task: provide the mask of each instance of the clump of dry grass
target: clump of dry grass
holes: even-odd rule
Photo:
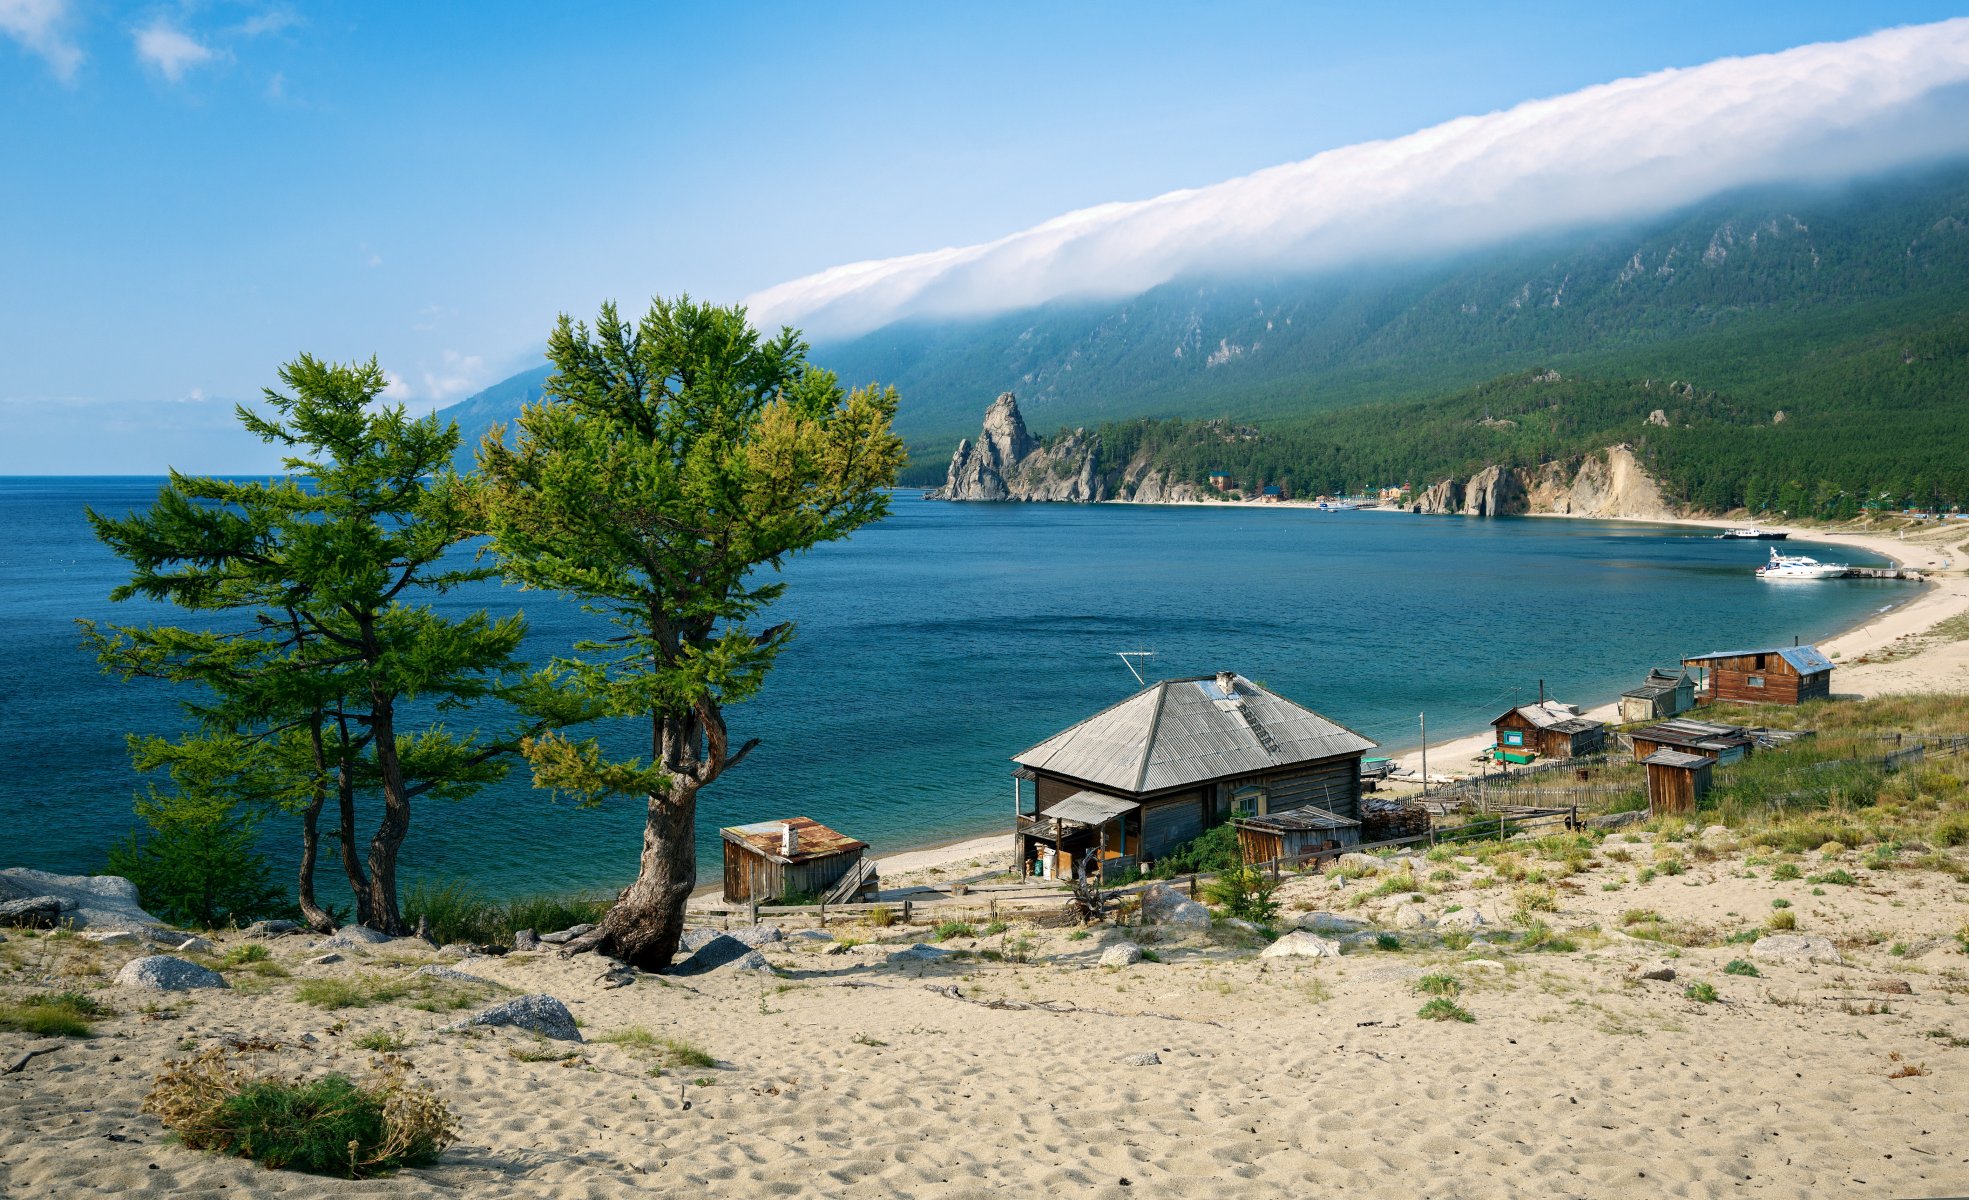
[[[212,1046],[189,1058],[167,1060],[143,1103],[143,1111],[156,1115],[188,1147],[249,1158],[275,1169],[293,1169],[357,1180],[432,1161],[457,1138],[457,1121],[436,1093],[409,1080],[407,1062],[390,1054],[381,1057],[368,1079],[358,1082],[338,1073],[302,1079],[257,1072],[237,1059],[238,1051]]]

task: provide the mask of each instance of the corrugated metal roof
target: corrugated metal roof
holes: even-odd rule
[[[1141,794],[1373,749],[1377,743],[1237,675],[1227,696],[1212,676],[1160,681],[1013,757],[1018,764],[1132,794]]]
[[[1683,661],[1687,663],[1748,656],[1760,654],[1780,656],[1802,675],[1832,670],[1834,663],[1814,646],[1792,646],[1750,649],[1724,652],[1715,652],[1687,657]]]
[[[834,831],[806,817],[796,817],[783,821],[775,820],[725,828],[720,831],[725,839],[739,843],[758,853],[781,862],[793,862],[867,849],[867,844]],[[790,857],[782,853],[782,825],[793,825],[795,837],[795,852]]]
[[[1655,670],[1651,670],[1647,679],[1643,684],[1622,693],[1623,697],[1653,699],[1675,691],[1687,681],[1687,675]]]
[[[1089,791],[1078,791],[1038,815],[1044,819],[1062,820],[1089,826],[1098,826],[1123,813],[1140,807],[1137,802]]]
[[[1705,755],[1691,754],[1673,750],[1661,749],[1640,760],[1645,765],[1657,765],[1681,768],[1689,768],[1713,763],[1715,760]]]
[[[1542,705],[1537,704],[1520,706],[1499,717],[1493,724],[1516,712],[1538,728],[1569,734],[1584,732],[1601,726],[1600,722],[1581,717],[1569,708],[1554,701],[1549,701]]]
[[[1680,718],[1676,718],[1635,731],[1632,736],[1647,741],[1720,750],[1733,746],[1748,745],[1755,739],[1744,728]]]
[[[1360,827],[1358,820],[1343,817],[1320,808],[1309,806],[1291,810],[1243,819],[1241,823],[1259,829],[1275,831],[1298,830],[1323,830]]]

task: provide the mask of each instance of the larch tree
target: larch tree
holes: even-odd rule
[[[305,355],[280,371],[292,395],[266,390],[267,415],[239,408],[244,427],[285,451],[283,479],[238,481],[173,474],[150,509],[118,518],[89,513],[98,537],[132,566],[131,580],[112,594],[167,602],[207,617],[202,627],[83,625],[108,672],[198,685],[184,706],[191,723],[182,754],[196,753],[199,739],[249,738],[272,797],[303,816],[301,904],[312,925],[333,924],[313,895],[319,816],[331,796],[337,800],[339,847],[359,922],[393,935],[407,932],[397,900],[397,865],[418,797],[461,798],[504,776],[522,735],[550,726],[529,703],[537,691],[514,658],[525,628],[522,617],[446,616],[433,609],[429,597],[495,574],[493,568],[452,554],[475,530],[466,486],[449,470],[457,429],[378,401],[387,381],[377,363],[332,365]],[[450,730],[443,718],[480,702],[505,701],[516,727],[496,740]],[[383,812],[365,853],[358,848],[356,801],[380,795]],[[153,743],[155,761],[172,758]]]
[[[788,556],[846,535],[881,516],[905,453],[890,427],[898,402],[894,389],[841,389],[834,375],[806,362],[806,346],[790,328],[763,339],[741,309],[657,298],[640,322],[623,321],[612,304],[604,305],[593,329],[562,316],[549,340],[550,375],[541,401],[524,409],[511,447],[498,427],[479,449],[487,529],[506,576],[526,587],[556,590],[607,616],[620,632],[611,639],[579,642],[556,667],[571,704],[645,729],[649,755],[611,761],[597,741],[549,731],[524,743],[537,785],[592,803],[632,796],[647,804],[638,873],[595,930],[568,944],[567,952],[595,949],[653,971],[670,964],[681,936],[685,904],[695,884],[697,793],[745,758],[758,740],[733,744],[725,709],[755,694],[793,632],[791,624],[752,627],[785,589],[776,573]]]

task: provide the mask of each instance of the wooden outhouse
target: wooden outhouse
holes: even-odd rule
[[[1306,855],[1329,851],[1336,853],[1361,845],[1361,820],[1341,817],[1316,807],[1306,807],[1236,820],[1238,842],[1243,861],[1254,864],[1303,859]]]
[[[826,897],[853,871],[860,891],[873,886],[874,873],[864,868],[861,860],[868,846],[803,816],[781,821],[769,821],[721,829],[724,855],[724,899],[729,902],[771,903],[795,896]]]
[[[1684,718],[1676,718],[1634,731],[1630,736],[1636,761],[1640,762],[1660,750],[1668,749],[1703,755],[1721,764],[1728,764],[1750,755],[1756,744],[1756,737],[1750,730],[1739,727]]]
[[[1362,758],[1376,743],[1231,671],[1215,675],[1160,681],[1015,756],[1016,847],[1022,873],[1053,878],[1077,877],[1092,864],[1101,874],[1149,865],[1182,843],[1233,817],[1262,817],[1316,806],[1341,821],[1359,821]]]
[[[1662,748],[1641,760],[1646,769],[1650,811],[1652,815],[1692,813],[1709,790],[1715,760],[1705,755]]]
[[[1638,687],[1623,692],[1619,704],[1620,719],[1624,723],[1660,720],[1676,716],[1694,707],[1694,681],[1686,671],[1671,672],[1651,669],[1646,680]]]
[[[1496,757],[1508,761],[1527,762],[1533,758],[1564,759],[1599,753],[1604,749],[1606,728],[1604,723],[1579,716],[1570,706],[1549,702],[1515,707],[1494,720]]]
[[[1814,646],[1794,646],[1754,650],[1718,652],[1684,658],[1683,667],[1695,671],[1699,680],[1698,695],[1712,702],[1770,703],[1795,705],[1811,700],[1829,698],[1833,662]]]

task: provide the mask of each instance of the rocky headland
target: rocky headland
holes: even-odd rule
[[[1201,499],[1201,489],[1191,483],[1171,480],[1141,453],[1115,471],[1104,461],[1099,434],[1076,428],[1047,442],[1030,435],[1012,392],[1000,394],[987,409],[977,440],[961,439],[952,457],[944,486],[926,492],[926,498],[959,501],[1042,501],[1083,503],[1116,500],[1144,503],[1173,503]]]
[[[1491,465],[1466,478],[1446,478],[1416,494],[1408,507],[1415,513],[1484,516],[1559,514],[1586,517],[1655,520],[1675,519],[1685,514],[1663,496],[1661,487],[1624,443],[1577,459],[1548,462],[1532,468],[1513,468]]]

